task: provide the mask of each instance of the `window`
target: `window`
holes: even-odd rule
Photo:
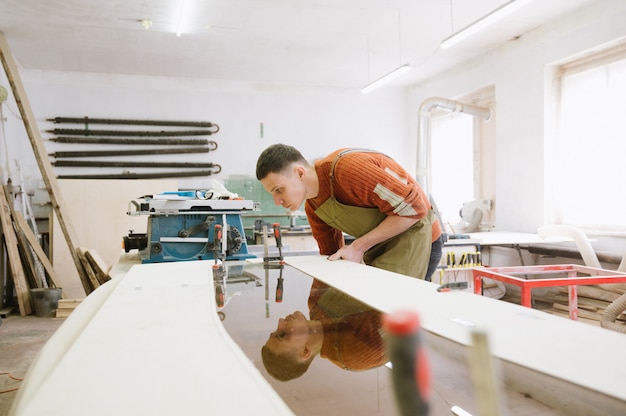
[[[561,66],[560,91],[560,109],[557,138],[552,207],[553,223],[573,225],[584,229],[608,232],[613,231],[626,231],[626,194],[624,190],[626,173],[626,83],[626,45],[618,49]]]
[[[474,199],[474,150],[473,117],[457,113],[452,113],[433,118],[432,123],[431,148],[431,178],[430,182],[433,196],[444,222],[457,223],[460,219],[459,212],[464,202]]]
[[[493,87],[488,87],[471,95],[458,99],[459,102],[490,108],[492,112],[491,120],[487,121],[462,113],[434,112],[431,117],[430,168],[429,182],[430,192],[440,212],[442,220],[448,231],[455,233],[462,231],[454,228],[461,222],[460,211],[464,203],[479,199],[495,202],[495,115],[493,101],[495,92]],[[486,227],[493,225],[496,212],[492,208],[487,217],[483,218],[482,225]]]

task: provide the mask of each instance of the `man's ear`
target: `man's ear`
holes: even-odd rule
[[[311,348],[307,345],[305,345],[302,349],[300,353],[300,356],[306,360],[307,360],[310,358],[311,354]]]
[[[296,166],[294,170],[295,170],[296,175],[301,179],[304,175],[306,171],[304,167],[300,165]]]

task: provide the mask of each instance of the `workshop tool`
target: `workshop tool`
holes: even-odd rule
[[[279,223],[273,223],[273,229],[274,235],[279,253],[279,256],[269,256],[268,237],[267,238],[268,232],[267,225],[262,225],[264,253],[263,261],[263,265],[265,272],[265,290],[266,312],[266,318],[270,317],[269,311],[270,307],[269,302],[269,269],[279,269],[279,275],[277,279],[275,294],[275,303],[283,303],[284,283],[283,272],[285,264],[282,254],[282,237]]]
[[[450,268],[455,266],[455,253],[451,251],[448,251],[446,254],[446,267]]]
[[[159,162],[125,161],[102,161],[80,160],[57,160],[52,162],[52,165],[59,167],[132,167],[155,168],[209,168],[213,169],[212,173],[216,174],[221,172],[221,167],[219,164],[211,163],[172,162]]]
[[[48,154],[55,158],[88,157],[130,156],[158,155],[169,154],[179,154],[202,153],[207,153],[212,150],[210,147],[204,146],[195,146],[193,147],[146,149],[120,150],[102,150],[80,151],[59,151]]]
[[[224,320],[226,316],[222,310],[226,305],[232,296],[228,296],[227,290],[228,284],[242,283],[247,284],[254,281],[255,286],[262,286],[259,280],[256,276],[245,273],[243,264],[233,263],[227,263],[225,260],[225,255],[222,249],[223,239],[223,226],[215,223],[213,235],[213,251],[214,263],[212,267],[213,280],[215,291],[215,300],[219,315],[221,320]]]
[[[129,234],[127,236],[123,236],[123,242],[122,247],[127,254],[132,250],[141,250],[147,247],[147,233],[134,233],[133,230],[129,230]]]
[[[481,266],[482,264],[482,255],[480,251],[468,252],[462,252],[457,264],[456,259],[456,254],[452,251],[448,251],[446,254],[446,267],[447,269],[455,267],[463,268]]]
[[[265,281],[265,317],[268,318],[270,317],[270,313],[269,290],[269,269],[268,267],[264,267]],[[269,254],[268,239],[267,234],[268,232],[267,225],[263,225],[262,230],[263,234],[262,235],[264,251],[264,259],[268,259]],[[264,266],[265,266],[266,262],[264,261]]]
[[[142,173],[138,173],[125,171],[121,173],[105,174],[65,174],[57,175],[56,178],[61,179],[150,179],[167,178],[190,177],[205,177],[213,174],[216,172],[209,170],[203,170],[199,171],[195,170],[189,171],[184,171],[176,170],[174,171],[166,171]]]
[[[215,298],[217,307],[220,308],[225,305],[225,278],[226,274],[223,260],[218,263],[218,260],[223,255],[221,252],[222,230],[222,224],[214,224],[214,236],[213,249],[214,265],[212,266],[215,289]]]
[[[187,127],[210,128],[217,128],[219,131],[219,127],[216,123],[200,121],[183,121],[161,120],[150,120],[128,119],[93,118],[85,117],[56,117],[45,120],[58,124],[83,124],[87,126],[91,124],[118,125],[132,125],[155,126]]]
[[[128,215],[148,215],[145,246],[138,247],[142,263],[212,259],[239,260],[256,257],[248,252],[247,244],[241,216],[241,212],[254,209],[254,201],[239,199],[209,199],[215,195],[210,191],[194,191],[167,192],[145,197],[129,202]],[[137,240],[138,234],[130,233],[128,241],[132,237]]]
[[[279,269],[279,276],[277,280],[277,284],[275,294],[275,303],[281,303],[283,299],[283,293],[284,285],[283,272],[285,263],[282,253],[282,237],[280,223],[273,223],[273,231],[279,255],[277,256],[269,256],[266,249],[264,260],[264,269]],[[265,231],[268,228],[264,227]],[[264,242],[267,242],[266,238]]]
[[[225,294],[223,286],[223,283],[219,280],[214,280],[215,289],[215,293],[216,307],[221,308],[225,306]],[[214,275],[216,275],[216,268],[214,265]],[[217,279],[220,277],[218,276],[213,279]]]
[[[283,273],[283,267],[281,267],[279,276],[277,280],[276,292],[275,297],[275,302],[278,303],[282,303],[283,299],[283,288],[284,282],[283,284],[284,279],[282,275]]]
[[[271,268],[272,263],[278,263],[281,267],[284,263],[284,258],[282,254],[282,235],[280,225],[280,223],[273,223],[273,232],[276,244],[278,251],[278,256],[269,256],[268,251],[266,251],[263,261],[264,261],[264,266]]]
[[[281,232],[280,225],[279,223],[274,223],[273,225],[274,235],[276,243],[277,248],[279,252],[279,259],[283,260],[282,251],[282,236]]]
[[[165,138],[125,138],[117,137],[111,138],[93,137],[65,136],[51,137],[49,141],[58,143],[79,144],[117,144],[140,145],[209,145],[213,151],[218,148],[217,142],[206,139],[190,138],[175,139]]]
[[[440,272],[439,279],[439,286],[437,290],[441,292],[446,292],[454,290],[472,290],[472,269],[481,265],[482,259],[481,254],[479,250],[471,251],[461,251],[455,247],[447,250],[445,259],[439,267]],[[447,285],[448,282],[459,283]],[[457,251],[453,251],[455,248]]]
[[[392,366],[392,380],[397,407],[401,416],[420,416],[429,414],[430,378],[430,368],[421,338],[421,327],[419,318],[416,312],[406,310],[383,315],[383,328],[387,335],[385,339],[386,347]]]
[[[222,261],[213,264],[212,269],[215,292],[215,299],[220,319],[224,320],[226,316],[223,310],[233,298],[241,294],[241,287],[251,284],[257,287],[263,286],[261,279],[254,274],[245,270],[244,262]]]
[[[460,281],[456,282],[451,282],[440,285],[437,289],[438,292],[448,292],[454,290],[462,290],[466,289],[470,286],[469,285],[467,281]]]
[[[94,136],[126,136],[149,137],[167,137],[190,136],[199,136],[216,134],[219,130],[219,127],[215,130],[161,130],[157,131],[143,130],[100,130],[78,129],[56,129],[46,130],[46,132],[58,135]]]
[[[218,263],[218,259],[221,260],[223,256],[223,254],[221,251],[222,238],[222,234],[223,228],[221,224],[215,224],[214,227],[214,234],[213,232],[214,237],[213,248],[215,265],[219,264]],[[180,230],[179,235],[183,234],[186,238],[187,237],[192,234],[187,230]]]
[[[269,255],[269,250],[267,236],[268,231],[266,225],[263,225],[262,228],[262,232],[263,232],[262,236],[264,251],[264,262],[266,258],[267,260]]]

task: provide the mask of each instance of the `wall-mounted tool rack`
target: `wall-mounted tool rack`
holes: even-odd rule
[[[48,140],[69,150],[58,149],[48,155],[55,159],[52,163],[58,170],[57,179],[142,179],[210,176],[221,172],[221,165],[210,162],[184,162],[167,160],[167,155],[196,154],[209,153],[217,150],[219,144],[208,137],[220,132],[217,123],[202,121],[151,120],[77,117],[57,117],[46,120],[55,124],[54,128],[45,131],[55,135]],[[117,126],[111,129],[92,128],[93,125]],[[83,128],[69,128],[56,125],[79,125]],[[164,160],[154,161],[155,156]],[[71,173],[59,172],[71,170]]]

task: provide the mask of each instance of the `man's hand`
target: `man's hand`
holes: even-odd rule
[[[332,261],[342,259],[360,263],[362,262],[364,253],[376,244],[380,243],[405,231],[420,220],[417,219],[392,215],[387,217],[376,227],[364,235],[356,239],[349,245],[342,247],[335,253],[327,258]]]
[[[334,254],[328,257],[328,260],[334,261],[335,260],[343,259],[357,263],[361,263],[363,259],[364,251],[359,250],[354,245],[348,245],[341,248]]]

